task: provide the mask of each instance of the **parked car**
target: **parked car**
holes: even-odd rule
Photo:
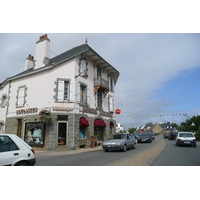
[[[196,147],[196,139],[194,135],[190,132],[179,132],[175,140],[175,142],[177,146],[184,145],[188,145]]]
[[[35,165],[36,161],[35,157],[35,153],[34,151],[29,145],[16,135],[12,134],[0,134],[0,166],[12,165],[13,166],[31,166]]]
[[[171,140],[175,139],[177,137],[178,133],[178,131],[176,130],[172,131],[169,133],[168,139]]]
[[[155,134],[153,133],[149,133],[151,136],[153,141],[154,139],[155,141]]]
[[[144,142],[148,142],[151,143],[152,141],[152,135],[151,137],[150,133],[146,132],[142,133],[141,133],[137,136],[139,136],[138,143]]]
[[[163,136],[166,140],[169,136],[169,132],[165,132]]]
[[[131,134],[136,140],[138,143],[138,140],[139,136],[138,138],[139,133],[131,133]]]
[[[136,140],[132,135],[128,134],[117,134],[113,135],[113,137],[108,140],[104,142],[103,142],[102,146],[103,148],[106,152],[112,150],[123,150],[124,152],[129,148],[134,148],[135,150],[136,146]]]

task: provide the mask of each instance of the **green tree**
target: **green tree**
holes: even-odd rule
[[[132,127],[134,128],[129,128],[128,131],[130,133],[134,133],[136,130],[136,128]]]

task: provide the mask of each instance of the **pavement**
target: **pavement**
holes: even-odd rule
[[[98,151],[103,150],[102,146],[98,146],[96,147],[86,148],[82,148],[74,150],[62,151],[35,151],[35,155],[36,157],[39,156],[57,155],[65,155],[72,154],[83,153],[87,152]]]

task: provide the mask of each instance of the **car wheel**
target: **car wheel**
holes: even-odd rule
[[[196,144],[193,146],[196,147]]]
[[[105,148],[105,152],[108,152],[110,150],[106,150]]]
[[[24,161],[23,161],[16,163],[15,166],[28,166],[28,163]]]
[[[127,148],[126,143],[123,147],[123,151],[126,152]]]
[[[136,148],[136,144],[134,142],[133,147],[134,150]]]

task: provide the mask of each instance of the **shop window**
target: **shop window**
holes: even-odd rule
[[[58,115],[57,118],[58,121],[67,121],[68,119],[68,115]]]
[[[25,143],[26,141],[29,145],[34,146],[44,146],[44,124],[42,123],[29,122],[31,123],[26,123],[25,126]]]

